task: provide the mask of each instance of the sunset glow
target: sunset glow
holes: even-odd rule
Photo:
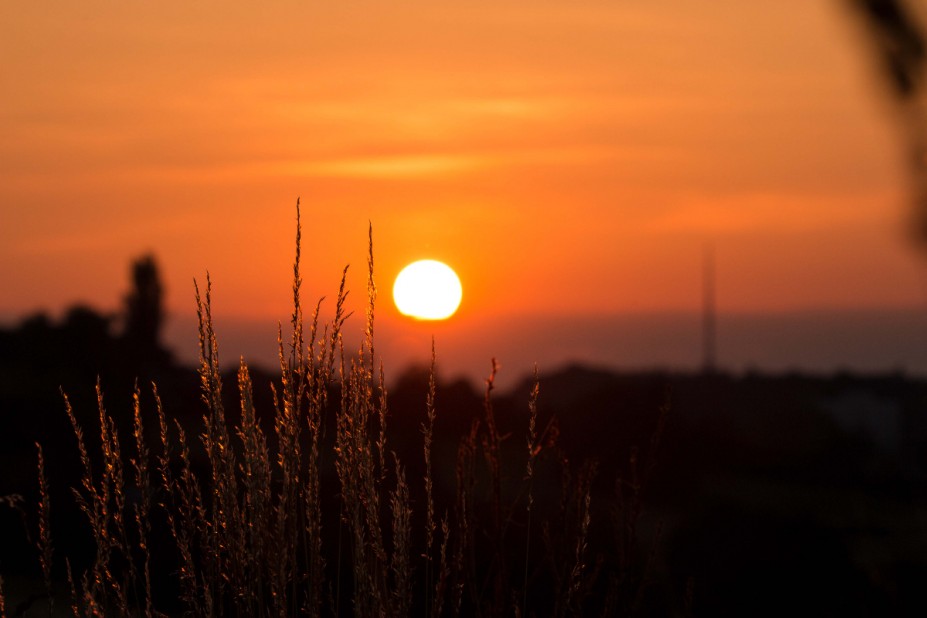
[[[58,313],[77,301],[116,311],[122,301],[129,261],[145,251],[157,256],[165,281],[167,312],[179,318],[193,316],[192,278],[212,274],[218,313],[272,325],[289,315],[293,204],[301,197],[306,225],[304,291],[308,299],[332,295],[346,263],[352,303],[364,295],[367,225],[373,226],[378,284],[387,286],[414,253],[441,254],[466,283],[467,314],[475,319],[510,321],[528,316],[626,316],[701,310],[701,249],[715,246],[719,312],[769,314],[794,311],[908,309],[925,305],[923,261],[905,240],[907,204],[904,152],[865,44],[840,2],[719,1],[708,4],[694,0],[451,3],[411,0],[398,7],[374,0],[350,3],[282,2],[258,9],[242,0],[119,4],[91,0],[79,3],[12,3],[5,14],[0,56],[10,59],[0,77],[0,263],[16,266],[0,269],[0,318],[11,320],[43,307]],[[461,340],[492,346],[477,330]]]

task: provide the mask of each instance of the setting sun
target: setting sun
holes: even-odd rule
[[[394,302],[401,314],[423,320],[441,320],[450,317],[457,309],[462,299],[462,287],[457,274],[446,264],[433,260],[420,260],[406,266],[396,278],[393,289]]]

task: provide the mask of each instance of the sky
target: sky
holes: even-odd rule
[[[519,372],[577,359],[616,364],[698,366],[704,249],[714,252],[721,363],[789,366],[837,367],[856,358],[827,335],[817,346],[773,352],[778,325],[806,316],[791,335],[805,344],[836,314],[864,316],[871,329],[855,345],[871,367],[927,367],[927,353],[907,348],[902,323],[915,325],[926,314],[925,257],[906,240],[907,207],[902,142],[858,24],[837,0],[469,1],[243,2],[47,2],[5,3],[0,30],[0,314],[8,324],[38,309],[57,314],[76,302],[118,312],[128,288],[129,263],[144,252],[155,254],[165,283],[170,340],[184,359],[192,356],[193,279],[213,278],[213,313],[229,335],[227,359],[260,354],[254,338],[270,333],[266,357],[273,355],[276,324],[289,318],[297,197],[302,204],[304,303],[333,299],[345,264],[355,317],[363,316],[369,225],[373,227],[378,326],[384,354],[398,363],[427,357],[432,334],[455,372],[498,354]],[[445,323],[415,323],[398,315],[389,296],[394,277],[405,264],[424,257],[445,261],[459,273],[465,294],[458,315]],[[746,315],[766,323],[766,330],[734,339]]]

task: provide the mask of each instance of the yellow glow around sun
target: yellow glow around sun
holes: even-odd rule
[[[444,263],[433,260],[420,260],[405,267],[396,278],[393,288],[394,301],[401,314],[423,320],[441,320],[450,317],[457,309],[462,299],[462,289],[460,281],[455,272]]]

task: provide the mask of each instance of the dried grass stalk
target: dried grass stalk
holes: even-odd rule
[[[37,506],[38,516],[38,529],[37,546],[39,557],[39,562],[46,590],[49,616],[54,613],[54,599],[51,576],[53,552],[50,523],[50,502],[43,450],[40,443],[36,442],[39,491],[39,501]],[[0,615],[2,615],[2,594],[0,594]]]

